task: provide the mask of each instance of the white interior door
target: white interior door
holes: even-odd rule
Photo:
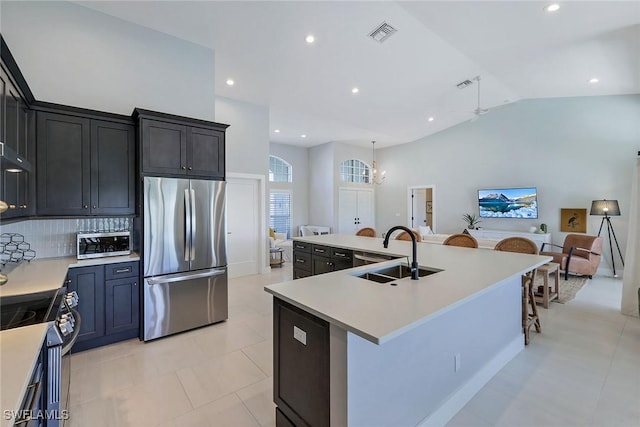
[[[366,227],[374,227],[375,222],[374,213],[374,201],[373,190],[367,189],[345,188],[339,188],[339,201],[338,205],[339,215],[339,234],[354,234],[358,229]]]
[[[259,273],[262,259],[259,252],[261,235],[260,230],[260,190],[259,181],[254,179],[227,178],[227,212],[226,216],[227,222],[227,247],[228,273],[229,277],[235,277]]]
[[[338,232],[341,234],[355,234],[358,228],[356,224],[358,197],[357,189],[345,188],[339,188],[339,200],[338,204],[339,216],[339,227]]]

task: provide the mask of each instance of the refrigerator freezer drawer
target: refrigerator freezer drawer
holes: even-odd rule
[[[227,271],[226,267],[196,271],[188,273],[174,274],[144,278],[144,310],[143,339],[146,341],[199,327],[224,320],[228,317]]]

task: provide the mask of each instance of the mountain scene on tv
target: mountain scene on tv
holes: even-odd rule
[[[519,188],[517,189],[487,190],[479,190],[479,212],[481,217],[508,218],[537,218],[537,197],[535,188]]]

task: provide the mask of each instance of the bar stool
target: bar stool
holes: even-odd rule
[[[522,290],[522,326],[525,339],[525,345],[529,344],[530,338],[530,327],[534,325],[537,333],[541,333],[541,323],[538,314],[533,289],[536,273],[536,268],[524,274],[521,278]],[[538,254],[538,248],[536,243],[529,239],[518,237],[510,237],[502,240],[496,244],[495,250],[513,252],[532,254]]]
[[[537,268],[538,273],[542,274],[544,284],[541,290],[539,286],[535,295],[535,301],[542,303],[544,308],[548,309],[550,300],[558,299],[559,293],[559,270],[560,264],[551,262],[550,262]],[[554,274],[554,288],[550,291],[548,282],[549,274]]]

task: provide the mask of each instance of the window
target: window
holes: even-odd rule
[[[349,160],[346,160],[341,163],[340,172],[340,178],[342,182],[363,183],[370,183],[370,170],[369,166],[365,163],[359,160],[353,159]]]
[[[291,222],[291,193],[283,191],[270,191],[270,226],[275,232],[282,233],[286,233],[287,239],[290,238]]]
[[[278,157],[270,155],[269,158],[269,182],[292,182],[292,168],[290,164],[284,160]]]

